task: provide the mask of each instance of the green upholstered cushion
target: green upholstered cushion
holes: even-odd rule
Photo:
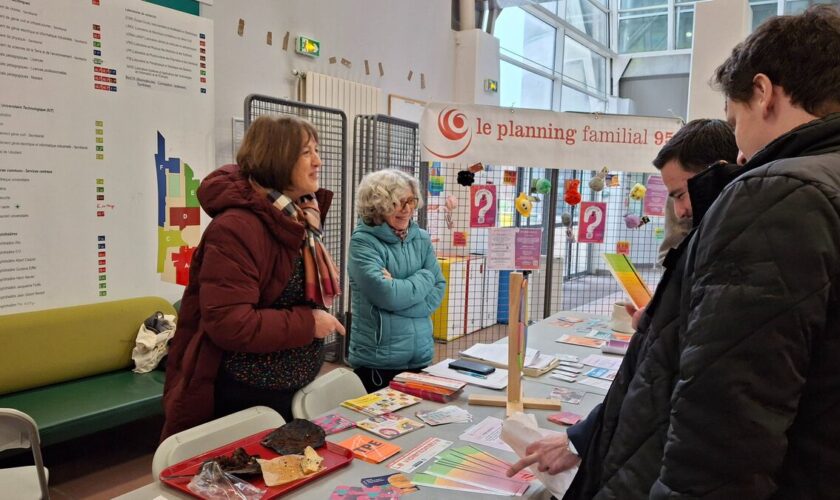
[[[165,373],[156,370],[146,374],[137,374],[127,370],[109,373],[6,395],[0,397],[0,407],[14,408],[31,415],[38,425],[42,442],[47,445],[85,435],[157,414],[163,413],[161,403]]]
[[[174,309],[170,303],[160,297],[143,297],[109,302],[0,316],[0,395],[132,367],[131,353],[139,327],[146,318],[158,311],[174,315]]]

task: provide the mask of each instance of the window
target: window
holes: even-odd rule
[[[620,9],[623,11],[640,9],[658,7],[667,7],[667,0],[620,0]]]
[[[532,0],[521,7],[508,7],[503,9],[496,24],[495,34],[500,40],[501,53],[499,85],[500,105],[527,108],[552,110],[605,111],[609,80],[608,47],[608,15],[600,0],[570,0],[548,1]],[[567,10],[571,20],[565,21],[560,19]],[[563,88],[569,88],[568,103],[561,102],[567,99]]]
[[[675,15],[676,28],[675,35],[675,49],[691,49],[693,42],[694,16],[694,3],[677,3]]]
[[[565,0],[555,1],[548,1],[534,0],[534,2],[538,4],[552,13],[562,18],[565,12]]]
[[[659,9],[640,11],[629,13],[620,13],[618,29],[619,35],[619,52],[623,53],[638,52],[659,51],[667,49],[667,38],[668,22],[667,9]]]
[[[777,15],[778,9],[778,2],[774,0],[766,1],[751,1],[750,5],[752,12],[752,21],[751,30],[755,30],[758,26],[768,19]]]
[[[805,11],[808,7],[819,4],[840,5],[840,0],[819,1],[809,0],[786,0],[784,7],[784,14],[799,14]]]
[[[506,107],[508,106],[541,109],[552,109],[552,80],[505,61],[500,61],[500,106]]]
[[[602,93],[606,93],[606,59],[602,56],[590,50],[568,36],[565,39],[564,52],[563,75],[591,89]]]
[[[533,15],[518,7],[503,9],[497,21],[496,28],[496,35],[500,41],[500,46],[504,54],[530,65],[534,65],[546,69],[553,70],[555,54],[554,50],[556,30],[550,25],[538,19]]]
[[[695,0],[620,0],[620,7],[618,11],[618,52],[623,53],[689,49],[693,46]],[[674,34],[669,41],[669,32]]]
[[[561,111],[594,112],[606,112],[606,100],[600,99],[594,96],[584,93],[569,86],[563,85],[562,91]]]
[[[594,5],[588,0],[565,0],[565,19],[572,25],[601,43],[608,44],[608,14]]]
[[[618,29],[619,41],[619,52],[625,53],[630,52],[643,52],[663,50],[667,49],[668,27],[668,0],[620,0]]]

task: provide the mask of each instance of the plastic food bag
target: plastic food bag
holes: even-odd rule
[[[137,335],[132,355],[135,364],[134,373],[146,373],[154,370],[168,351],[168,343],[175,333],[176,320],[174,315],[165,315],[161,312],[157,312],[148,318],[140,328]]]
[[[260,489],[249,483],[244,481],[233,475],[223,472],[216,461],[208,461],[202,465],[200,472],[194,476],[188,485],[188,489],[202,498],[210,500],[259,500],[267,491]]]

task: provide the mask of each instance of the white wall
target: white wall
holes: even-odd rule
[[[645,116],[679,117],[684,119],[687,114],[688,86],[688,75],[670,75],[668,76],[655,76],[640,78],[622,78],[619,85],[621,97],[631,99],[634,104],[633,114]]]
[[[725,118],[723,95],[710,87],[709,82],[715,70],[731,53],[732,48],[750,33],[752,14],[747,0],[712,0],[705,2],[698,2],[695,7],[695,15],[694,36],[689,84],[688,109],[688,119],[703,118]]]
[[[489,79],[499,82],[500,78],[499,49],[499,39],[479,29],[456,32],[456,63],[454,79],[454,96],[452,100],[456,102],[499,106],[499,93],[484,91],[484,80]]]
[[[233,156],[231,141],[231,118],[243,116],[243,101],[248,94],[257,93],[283,98],[296,99],[294,69],[314,71],[379,87],[383,90],[379,113],[387,114],[387,96],[391,93],[425,101],[453,101],[454,33],[450,28],[451,6],[449,0],[249,0],[215,0],[213,6],[201,5],[201,16],[213,19],[215,28],[216,158],[218,164],[230,162]],[[294,53],[294,38],[299,34],[321,41],[321,57],[315,60]],[[244,35],[240,37],[237,33],[239,18],[245,21]],[[287,52],[282,49],[284,34],[289,31],[289,46]],[[266,45],[266,34],[270,30],[273,35],[273,46]],[[370,75],[365,74],[364,59],[370,62]],[[378,62],[383,64],[385,76],[379,77]],[[349,69],[340,63],[342,58],[352,61]],[[425,73],[425,89],[421,89],[421,73]],[[334,55],[339,62],[330,65],[329,60]],[[411,82],[407,78],[409,71],[413,71]],[[352,141],[352,130],[348,130],[348,139]]]

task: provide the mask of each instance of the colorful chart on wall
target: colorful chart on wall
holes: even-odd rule
[[[213,21],[138,0],[110,0],[106,2],[25,2],[0,0],[8,24],[26,34],[5,48],[5,55],[17,62],[0,70],[0,194],[0,272],[0,314],[28,311],[147,295],[158,295],[174,301],[181,295],[189,274],[189,263],[207,218],[201,213],[195,193],[201,178],[214,169]]]

